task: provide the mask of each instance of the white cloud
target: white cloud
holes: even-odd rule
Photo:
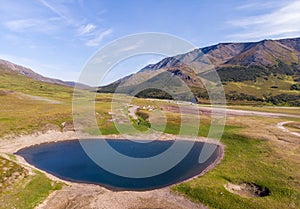
[[[142,45],[143,47],[144,41],[140,40],[141,41],[138,41],[134,44],[130,46],[127,46],[128,44],[124,44],[127,45],[124,47],[120,47],[119,45],[116,47],[120,48],[117,50],[120,52],[124,52],[129,51],[140,48]]]
[[[57,2],[46,0],[36,0],[39,1],[41,5],[45,7],[60,18],[62,21],[63,19],[62,23],[72,27],[80,27],[81,25],[82,20],[78,20],[78,18],[74,18],[74,15],[72,15],[72,10],[67,6],[63,4],[70,2],[69,3],[74,1],[66,1],[62,0]]]
[[[16,31],[17,31],[33,27],[41,23],[38,23],[40,22],[34,19],[21,19],[19,20],[13,20],[5,22],[4,25],[11,30]]]
[[[59,20],[59,18],[40,19],[34,19],[30,18],[32,19],[22,19],[10,20],[3,23],[3,25],[7,27],[10,30],[18,32],[30,29],[34,29],[37,31],[45,31],[47,32],[55,27],[53,25],[47,23],[54,22],[55,22]]]
[[[49,9],[60,17],[66,20],[68,20],[68,18],[57,9],[48,3],[47,1],[43,0],[38,0],[40,3]]]
[[[112,29],[108,29],[98,34],[92,39],[88,40],[86,43],[87,46],[98,46],[104,38],[105,37],[111,34],[112,33]]]
[[[231,35],[231,37],[241,39],[255,39],[269,37],[277,38],[281,38],[291,36],[300,36],[300,1],[293,1],[280,8],[275,9],[271,12],[264,14],[255,16],[251,16],[246,18],[242,18],[238,20],[230,21],[228,23],[235,27],[242,29],[242,32]]]
[[[90,23],[89,24],[80,26],[78,30],[79,35],[87,35],[94,31],[96,28],[96,26]]]
[[[86,23],[86,20],[78,19],[78,17],[74,19],[74,14],[72,15],[68,7],[64,6],[64,2],[75,2],[80,5],[83,6],[83,1],[77,0],[76,1],[72,0],[64,0],[59,3],[54,4],[54,2],[49,0],[38,0],[43,6],[47,8],[52,12],[59,16],[59,18],[63,20],[64,23],[66,23],[66,26],[70,27],[74,29],[78,38],[85,42],[86,47],[87,46],[98,46],[105,36],[109,35],[112,31],[113,30],[109,29],[104,31],[102,31],[97,28],[102,28],[92,23]],[[105,12],[105,10],[101,10],[100,14]]]
[[[104,37],[108,36],[112,31],[111,29],[102,27],[100,23],[103,21],[99,18],[90,19],[89,17],[83,16],[85,13],[81,13],[82,7],[80,11],[75,7],[84,2],[80,0],[63,0],[59,1],[51,0],[35,0],[39,3],[25,4],[25,8],[20,8],[22,7],[20,3],[13,3],[13,1],[7,4],[9,6],[4,8],[0,7],[0,10],[3,15],[0,18],[0,26],[4,26],[5,30],[15,33],[6,33],[12,36],[18,42],[24,41],[24,39],[34,35],[40,35],[41,33],[52,39],[69,41],[70,44],[74,43],[78,44],[78,42],[87,46],[98,46]],[[35,45],[36,39],[30,39],[30,44]],[[105,13],[105,10],[101,10],[97,15]],[[68,34],[68,38],[65,38],[64,34]],[[24,36],[25,32],[27,36]]]
[[[243,4],[237,7],[236,9],[241,10],[247,10],[251,9],[260,10],[264,9],[275,8],[279,6],[282,6],[282,2],[278,1],[267,1],[263,2],[259,1],[251,1],[251,3],[245,4]]]

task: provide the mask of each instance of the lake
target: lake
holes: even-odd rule
[[[86,183],[98,184],[114,190],[134,190],[138,191],[145,190],[150,190],[165,187],[188,179],[198,175],[210,165],[216,161],[218,157],[220,147],[217,145],[212,145],[216,148],[208,160],[200,164],[198,162],[199,154],[201,151],[204,144],[203,142],[195,142],[192,148],[185,158],[174,167],[164,173],[155,176],[143,178],[132,178],[119,176],[111,173],[98,166],[95,162],[88,157],[78,140],[71,140],[62,142],[48,143],[33,146],[19,150],[16,154],[21,156],[29,163],[40,169],[52,174],[62,179],[70,181]],[[172,141],[161,141],[157,140],[149,143],[138,143],[123,139],[106,139],[110,146],[119,152],[125,155],[137,158],[147,158],[158,154],[168,149],[174,142]],[[106,140],[104,139],[87,139],[85,143],[95,143],[95,140]]]

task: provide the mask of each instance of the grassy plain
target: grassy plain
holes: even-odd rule
[[[222,162],[215,168],[203,176],[188,182],[173,186],[172,190],[178,192],[195,201],[203,203],[212,208],[300,208],[300,156],[299,139],[280,130],[275,126],[279,122],[290,120],[300,123],[300,119],[292,118],[272,118],[241,116],[229,116],[227,120],[225,131],[221,141],[225,146],[225,156]],[[72,88],[38,82],[21,76],[5,73],[0,75],[0,137],[11,135],[29,134],[38,131],[45,131],[49,129],[62,130],[62,123],[67,121],[72,122]],[[5,186],[6,179],[16,172],[24,173],[26,177],[18,179],[9,186],[5,187],[0,194],[0,208],[32,208],[44,199],[51,191],[58,189],[62,186],[48,179],[45,175],[35,171],[33,175],[26,174],[23,167],[14,162],[14,156],[3,159],[3,164],[0,168],[0,180]],[[134,127],[145,133],[150,129],[162,130],[166,133],[178,135],[181,121],[181,114],[170,111],[165,107],[173,107],[178,105],[167,101],[149,100],[134,98],[131,103],[142,108],[137,120],[131,119]],[[111,111],[112,94],[100,94],[96,96],[95,108],[97,121],[102,134],[118,134],[119,130],[115,127]],[[234,184],[253,183],[270,189],[270,196],[253,198],[243,197],[226,190],[224,186],[229,182]],[[299,114],[299,109],[268,107],[235,106],[229,108],[295,114]],[[206,136],[209,130],[211,118],[205,115],[201,115],[201,120],[198,136]],[[161,111],[162,114],[155,115],[151,119],[157,123],[148,125],[153,113],[150,109]],[[196,128],[192,125],[186,127],[187,132]],[[161,115],[166,119],[166,127],[162,122]],[[125,99],[125,96],[119,96],[120,100]],[[123,111],[127,111],[125,106]]]
[[[44,174],[35,170],[33,175],[27,175],[23,178],[19,179],[0,193],[0,208],[3,209],[13,208],[22,209],[29,209],[34,208],[49,195],[52,191],[58,190],[62,188],[62,184],[57,182],[52,181]]]
[[[71,120],[71,100],[73,91],[72,88],[39,82],[33,80],[20,75],[16,75],[11,73],[1,73],[0,76],[0,137],[8,138],[26,134],[30,134],[39,131],[43,132],[49,129],[60,130],[62,129],[61,123]],[[52,181],[40,172],[33,170],[29,173],[27,169],[15,162],[16,159],[14,155],[7,155],[2,153],[6,157],[0,157],[0,209],[13,208],[27,209],[36,207],[42,201],[53,191],[61,188],[62,184]]]
[[[221,141],[226,147],[224,160],[218,166],[208,173],[203,176],[191,181],[173,187],[173,190],[183,194],[187,197],[191,199],[208,205],[212,208],[300,208],[300,187],[299,183],[300,177],[299,173],[300,169],[299,161],[300,154],[300,150],[292,150],[290,146],[295,146],[296,141],[292,143],[284,150],[280,145],[282,142],[270,139],[263,139],[256,136],[252,138],[248,134],[241,134],[243,128],[238,129],[226,129]],[[238,185],[244,183],[254,183],[270,190],[270,195],[265,197],[258,197],[252,198],[239,196],[226,190],[224,186],[229,183],[233,183]]]

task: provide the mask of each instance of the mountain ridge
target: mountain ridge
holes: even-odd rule
[[[195,49],[189,52],[171,57],[167,57],[156,63],[152,64],[146,66],[136,73],[129,75],[110,84],[99,88],[98,92],[113,92],[117,89],[119,93],[124,93],[133,95],[137,93],[136,89],[144,89],[148,86],[153,89],[155,87],[154,83],[159,84],[158,88],[162,87],[161,83],[165,80],[176,76],[188,85],[199,100],[204,91],[201,79],[207,79],[213,70],[217,71],[227,95],[232,95],[227,98],[238,96],[243,98],[247,95],[246,99],[254,99],[262,102],[273,96],[289,94],[292,98],[299,93],[296,89],[300,88],[299,82],[300,76],[300,67],[299,63],[300,55],[300,38],[290,38],[275,40],[267,39],[256,42],[232,43],[221,43],[210,46]],[[263,95],[257,96],[253,89],[251,93],[247,92],[248,86],[252,88],[262,89]],[[240,88],[242,84],[247,86],[244,88]],[[300,104],[298,97],[296,103]],[[147,98],[147,93],[142,95]],[[163,74],[169,73],[168,77]],[[156,94],[151,92],[152,96]],[[179,83],[175,80],[174,83]],[[239,85],[240,91],[237,87]]]
[[[72,87],[76,86],[76,85],[82,88],[88,88],[88,86],[84,84],[80,84],[76,82],[72,81],[63,81],[59,79],[51,78],[44,76],[35,72],[31,69],[14,63],[6,60],[0,59],[0,71],[19,74],[35,80],[38,81],[54,84],[62,85]]]

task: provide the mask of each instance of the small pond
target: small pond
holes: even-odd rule
[[[200,173],[217,160],[219,153],[219,147],[216,145],[212,145],[216,148],[213,153],[206,162],[199,164],[198,162],[199,154],[204,144],[203,142],[195,142],[195,143],[190,151],[183,160],[174,167],[164,173],[152,177],[140,178],[132,178],[119,176],[111,173],[98,166],[95,162],[88,157],[78,140],[71,140],[62,142],[48,143],[33,146],[19,150],[16,154],[21,156],[29,163],[40,169],[52,174],[62,179],[77,182],[97,184],[115,190],[134,190],[139,191],[144,190],[148,190],[165,187],[185,180],[197,175]],[[174,142],[172,141],[155,141],[148,143],[138,143],[127,140],[106,139],[110,146],[119,152],[125,155],[137,158],[144,158],[154,156],[168,149]],[[104,139],[87,139],[86,143],[93,143],[97,140],[106,140]]]

